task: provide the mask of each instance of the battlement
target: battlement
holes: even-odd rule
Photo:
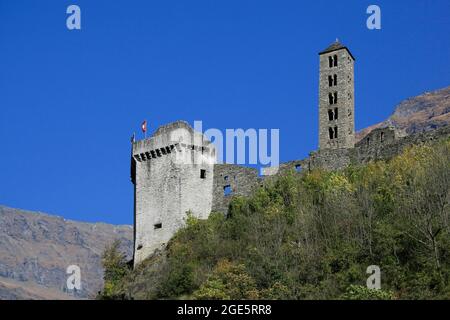
[[[162,135],[173,131],[177,129],[184,129],[190,132],[194,132],[193,128],[189,125],[189,123],[183,120],[179,120],[175,121],[165,125],[159,126],[153,135],[154,136]]]
[[[190,144],[180,143],[177,143],[151,150],[147,151],[144,151],[140,153],[133,154],[134,159],[139,162],[148,160],[155,159],[168,155],[174,152],[193,151],[201,152],[203,154],[208,153],[206,154],[215,155],[210,151],[215,150],[209,147],[199,146]]]
[[[210,147],[211,142],[204,137],[202,133],[196,132],[193,129],[186,121],[177,121],[172,123],[159,127],[151,137],[141,140],[135,141],[132,146],[133,157],[138,161],[143,161],[158,158],[173,152],[180,152],[184,150],[189,150],[209,153],[215,149]]]

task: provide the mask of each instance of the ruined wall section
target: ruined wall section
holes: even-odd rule
[[[280,164],[277,174],[273,176],[264,177],[265,180],[271,179],[276,176],[285,174],[290,171],[292,172],[303,173],[316,169],[322,169],[331,171],[336,170],[341,170],[350,165],[366,164],[372,161],[383,160],[388,160],[399,154],[406,148],[412,146],[447,138],[450,136],[450,126],[446,126],[436,130],[424,132],[404,137],[398,137],[395,129],[391,127],[382,128],[378,128],[374,130],[361,140],[354,148],[346,149],[327,149],[311,152],[309,157],[301,160],[295,160]]]
[[[310,165],[308,159],[304,159],[302,160],[295,160],[280,164],[279,171],[278,173],[281,174],[292,170],[299,173],[304,172],[306,172],[310,170]]]
[[[448,138],[450,135],[450,126],[446,126],[436,130],[419,133],[399,138],[396,135],[396,131],[392,128],[383,128],[374,130],[360,141],[355,148],[354,157],[353,161],[357,163],[364,164],[376,160],[387,160],[392,158],[401,153],[406,148],[413,145],[417,145],[442,139]]]
[[[231,164],[216,164],[214,167],[213,196],[213,201],[212,210],[215,211],[226,213],[230,202],[233,196],[248,196],[262,183],[262,179],[258,175],[257,169]]]
[[[379,128],[374,130],[358,142],[355,148],[354,158],[354,162],[363,164],[371,161],[384,159],[385,160],[391,158],[400,152],[398,147],[403,139],[397,137],[394,128]]]

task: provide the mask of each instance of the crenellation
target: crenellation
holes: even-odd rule
[[[170,145],[158,148],[153,150],[145,151],[141,153],[134,154],[133,157],[139,162],[159,158],[163,156],[171,154],[172,152],[195,151],[201,152],[203,154],[211,154],[211,148],[203,146],[199,146],[191,144],[176,143]]]

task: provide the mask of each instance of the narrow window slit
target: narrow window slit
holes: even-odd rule
[[[155,230],[163,228],[162,227],[162,223],[156,223],[158,224],[154,224],[154,228]]]

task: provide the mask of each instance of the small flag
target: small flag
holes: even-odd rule
[[[146,133],[147,129],[147,122],[148,121],[144,120],[141,126],[143,133]]]

